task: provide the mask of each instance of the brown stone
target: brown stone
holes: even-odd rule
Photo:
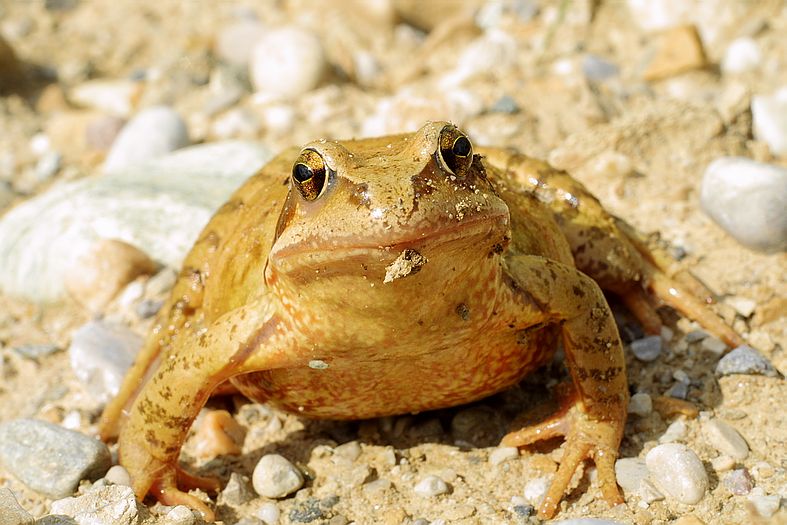
[[[643,74],[644,78],[650,81],[661,80],[689,71],[700,69],[708,65],[701,40],[696,28],[692,25],[674,27],[658,35],[657,52]]]

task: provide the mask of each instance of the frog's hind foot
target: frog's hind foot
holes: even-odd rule
[[[641,286],[633,286],[628,290],[618,295],[629,310],[639,322],[645,332],[652,335],[660,334],[662,326],[662,322],[653,303],[648,293]]]
[[[507,446],[523,446],[560,436],[565,436],[565,451],[559,467],[538,510],[539,517],[543,519],[552,518],[557,512],[558,506],[569,486],[574,473],[585,459],[593,459],[597,468],[599,488],[610,507],[624,502],[617,486],[614,467],[625,419],[596,420],[582,411],[579,397],[573,392],[561,394],[561,407],[556,414],[541,422],[510,433],[503,437],[501,444]]]
[[[178,467],[175,471],[154,481],[149,491],[161,504],[169,506],[184,505],[201,513],[204,521],[209,522],[215,521],[215,513],[205,502],[185,491],[199,489],[209,493],[216,493],[220,488],[220,482],[215,478],[195,476]]]

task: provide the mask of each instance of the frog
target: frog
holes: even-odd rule
[[[179,466],[179,455],[192,423],[211,395],[229,384],[247,397],[308,418],[350,420],[416,413],[469,403],[508,389],[552,359],[561,342],[570,379],[558,388],[559,410],[545,419],[510,431],[501,444],[521,448],[555,436],[564,438],[564,454],[537,512],[544,519],[555,515],[576,471],[588,459],[595,463],[600,494],[612,506],[623,502],[613,470],[625,425],[629,397],[624,350],[605,292],[620,297],[648,332],[660,331],[659,304],[672,306],[733,346],[742,341],[701,298],[675,278],[664,255],[621,219],[611,215],[579,181],[548,164],[512,150],[474,146],[467,134],[451,123],[434,121],[411,133],[340,141],[323,139],[283,151],[247,180],[211,218],[184,261],[183,267],[118,395],[106,406],[99,424],[103,440],[118,439],[119,463],[128,469],[137,498],[151,494],[165,505],[183,504],[200,511],[208,522],[216,518],[210,506],[187,491],[193,487],[216,491],[217,480],[195,476]]]

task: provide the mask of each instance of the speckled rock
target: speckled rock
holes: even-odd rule
[[[702,208],[709,216],[740,243],[752,248],[764,251],[779,251],[787,248],[787,216],[784,212],[787,207],[787,169],[776,165],[762,163],[739,157],[723,157],[712,162],[704,172],[700,193],[700,200]]]
[[[787,157],[787,85],[774,93],[767,95],[757,95],[752,98],[751,106],[754,134],[757,139],[765,142],[774,156]]]
[[[269,454],[264,456],[260,459],[253,472],[252,481],[254,489],[258,494],[270,498],[282,498],[296,491],[302,487],[304,483],[304,478],[300,471],[288,460],[282,456],[277,454]]]
[[[736,374],[744,374],[763,375],[771,377],[777,377],[778,373],[771,363],[757,351],[746,344],[736,348],[719,360],[715,369],[715,373],[720,376]]]
[[[111,465],[111,457],[108,449],[102,442],[84,435],[47,422],[30,419],[19,419],[0,424],[0,462],[7,470],[32,489],[53,498],[63,497],[72,493],[82,479],[95,480],[103,475]]]
[[[672,443],[655,446],[646,456],[646,464],[655,485],[666,495],[680,503],[691,504],[696,504],[703,498],[708,487],[708,478],[701,461],[693,451],[684,445]]]
[[[72,497],[54,501],[51,506],[52,513],[66,515],[74,518],[78,525],[136,525],[139,517],[138,505],[132,489],[125,486],[116,485],[101,487],[78,497]]]
[[[719,451],[737,460],[741,461],[748,458],[749,448],[745,440],[735,428],[721,420],[715,419],[702,422],[702,430],[707,442]]]
[[[268,32],[258,40],[252,51],[250,67],[250,75],[254,86],[257,91],[277,97],[286,98],[293,98],[312,90],[319,84],[326,68],[326,62],[321,42],[317,36],[307,30],[295,27],[282,27]]]
[[[108,154],[103,167],[104,173],[115,173],[135,165],[143,164],[189,144],[188,130],[184,121],[176,111],[166,106],[158,106],[143,110],[136,115],[126,124],[117,137]]]
[[[106,402],[118,392],[126,372],[133,363],[135,357],[142,345],[142,337],[123,326],[102,321],[90,321],[74,332],[69,350],[70,362],[75,375],[86,387],[88,391],[97,401]]]
[[[231,192],[270,158],[270,152],[258,143],[230,141],[188,148],[141,166],[114,174],[64,183],[16,207],[0,218],[0,287],[4,292],[38,302],[56,301],[65,295],[64,278],[65,273],[97,239],[118,239],[144,250],[153,259],[172,267],[180,267],[182,259],[203,226]]]
[[[0,488],[0,525],[33,525],[35,520],[25,509],[20,506],[11,490],[7,488]]]

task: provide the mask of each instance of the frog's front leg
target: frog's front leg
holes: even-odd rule
[[[153,376],[143,387],[131,408],[131,412],[119,435],[119,461],[130,473],[135,494],[141,499],[149,492],[168,505],[185,504],[202,512],[206,519],[212,521],[213,513],[204,503],[180,490],[178,484],[191,486],[204,484],[204,480],[185,475],[177,466],[181,448],[192,422],[216,386],[232,376],[251,371],[279,368],[290,364],[294,344],[278,314],[274,302],[263,299],[230,312],[216,320],[204,331],[198,332],[183,340],[165,356]]]
[[[525,318],[560,324],[567,362],[573,383],[562,396],[562,408],[556,416],[544,422],[507,435],[502,442],[510,446],[520,446],[561,435],[566,437],[565,452],[558,470],[539,509],[539,515],[546,519],[554,515],[575,471],[584,459],[592,458],[596,464],[600,488],[604,497],[611,506],[623,502],[616,483],[614,466],[625,423],[628,394],[623,350],[612,314],[598,285],[590,278],[573,267],[536,256],[512,256],[505,261],[512,283],[511,300]]]

